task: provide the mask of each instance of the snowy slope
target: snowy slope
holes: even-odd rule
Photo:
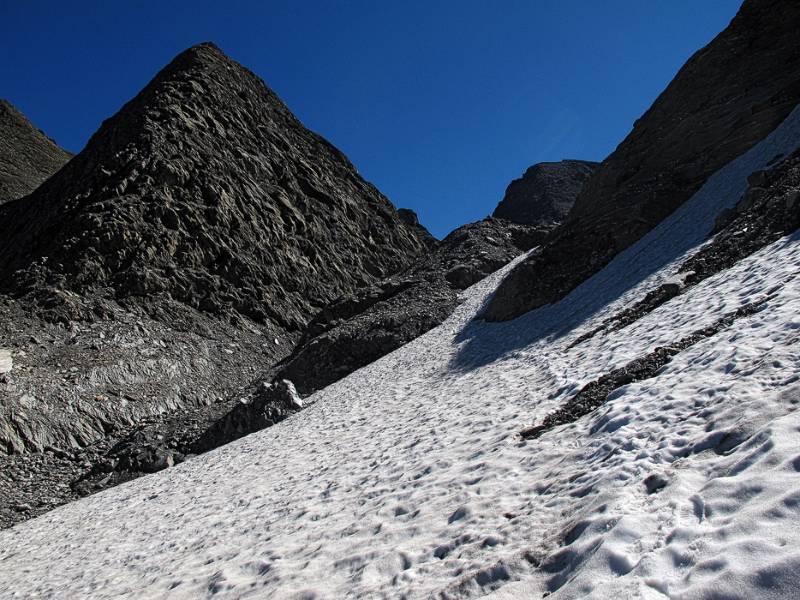
[[[800,335],[800,235],[787,237],[685,293],[623,330],[597,336],[567,351],[570,342],[674,273],[680,260],[701,242],[721,208],[734,204],[744,189],[746,176],[800,141],[800,110],[796,110],[772,136],[716,174],[682,209],[561,302],[500,325],[471,321],[503,276],[501,271],[470,288],[457,312],[441,326],[390,355],[314,395],[312,406],[279,425],[165,471],[101,493],[0,533],[0,596],[14,598],[54,597],[239,598],[494,598],[540,597],[565,598],[794,598],[800,585],[800,356],[796,351]],[[595,413],[526,443],[518,435],[588,382],[655,348],[679,339],[747,303],[764,299],[766,308],[678,354],[656,377],[621,388]],[[657,493],[648,494],[643,480],[658,473],[669,483]]]

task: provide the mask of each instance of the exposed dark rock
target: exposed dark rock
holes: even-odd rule
[[[417,236],[420,241],[428,248],[434,248],[439,242],[420,222],[418,216],[415,211],[407,208],[400,208],[397,212],[402,222],[410,228]]]
[[[714,238],[683,263],[674,277],[647,293],[643,299],[605,320],[600,327],[577,338],[570,346],[575,346],[603,331],[615,331],[626,327],[652,311],[706,279],[733,266],[737,262],[784,236],[800,229],[800,150],[766,171],[758,171],[750,176],[748,189],[734,208],[726,211],[717,219]]]
[[[747,0],[729,26],[688,61],[652,106],[634,125],[633,131],[599,167],[581,191],[566,223],[559,228],[541,251],[516,267],[501,285],[484,315],[489,320],[508,320],[527,311],[558,300],[583,281],[604,267],[617,253],[635,242],[695,193],[710,175],[754,145],[780,124],[800,100],[800,45],[795,37],[800,20],[800,4],[783,0]]]
[[[668,485],[669,481],[663,474],[658,473],[654,473],[645,478],[644,482],[645,488],[648,494],[653,494],[659,492]]]
[[[394,276],[341,298],[318,313],[308,326],[296,350],[266,375],[277,386],[284,380],[291,381],[299,394],[307,395],[338,380],[409,342],[443,322],[458,305],[458,291],[481,279],[539,242],[543,233],[536,228],[497,219],[487,219],[457,229],[445,238],[430,254],[416,265]],[[249,392],[248,398],[260,398],[257,402],[249,401],[235,406],[206,432],[191,451],[204,451],[270,425],[290,414],[286,402],[261,393],[259,385]],[[454,279],[451,273],[456,269],[462,270],[462,276]]]
[[[478,282],[524,252],[542,243],[562,217],[567,191],[559,195],[553,187],[545,194],[535,195],[532,187],[527,189],[534,201],[541,204],[537,219],[529,212],[532,224],[522,224],[503,219],[490,218],[458,228],[440,242],[429,244],[431,252],[414,266],[385,280],[342,297],[318,313],[309,324],[296,350],[270,374],[276,381],[291,380],[301,394],[308,395],[371,363],[441,324],[458,305],[458,292]],[[246,422],[246,411],[237,407],[208,433],[206,449],[239,437],[241,427],[230,429],[230,421]],[[568,160],[570,164],[561,169],[544,168],[550,177],[535,176],[542,185],[553,186],[559,180],[570,190],[575,191],[575,184],[564,180],[567,172],[576,172],[581,185],[591,164]],[[401,209],[401,218],[410,226],[417,227],[418,221],[414,212]],[[513,210],[520,210],[524,203],[519,190],[514,193]]]
[[[587,384],[574,396],[568,400],[559,408],[545,417],[541,424],[524,429],[519,433],[524,440],[536,439],[553,428],[573,422],[590,413],[605,403],[611,393],[622,386],[654,377],[662,367],[671,361],[673,357],[688,348],[728,327],[738,319],[754,314],[765,307],[763,302],[745,304],[735,311],[724,316],[708,327],[699,330],[669,346],[656,348],[651,352]]]
[[[597,167],[599,163],[577,160],[565,160],[558,162],[539,163],[528,168],[522,178],[512,181],[507,188],[504,196],[493,213],[492,217],[505,219],[518,223],[544,226],[549,225],[554,226],[563,222],[572,208],[579,193]]]
[[[796,152],[769,170],[756,172],[749,179],[749,188],[726,219],[712,241],[681,265],[680,272],[685,276],[687,286],[691,286],[727,268],[780,238],[800,228],[800,150]]]
[[[72,155],[61,148],[41,131],[33,126],[26,117],[7,101],[0,99],[0,204],[23,197],[31,192],[66,163]]]
[[[0,206],[0,290],[32,299],[56,320],[97,319],[98,300],[111,299],[139,304],[157,317],[164,297],[213,314],[237,313],[258,321],[300,331],[312,314],[340,295],[375,282],[410,264],[424,246],[402,222],[390,202],[360,176],[344,155],[319,136],[306,129],[259,78],[208,43],[182,52],[139,94],[101,127],[80,154],[29,197]]]
[[[291,381],[278,380],[273,383],[262,382],[251,393],[246,396],[228,413],[205,432],[194,445],[193,450],[198,453],[209,450],[253,432],[269,427],[283,420],[295,412],[303,408],[303,402]]]

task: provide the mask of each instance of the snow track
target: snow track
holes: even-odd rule
[[[500,325],[472,321],[504,274],[499,272],[465,291],[465,301],[444,325],[313,396],[311,407],[279,424],[174,468],[92,496],[0,533],[0,597],[102,598],[123,596],[152,598],[257,597],[281,599],[534,597],[571,598],[793,598],[800,587],[800,407],[800,235],[786,237],[686,292],[620,331],[602,333],[568,351],[569,343],[673,274],[683,258],[700,244],[720,210],[737,202],[748,174],[800,142],[800,111],[796,110],[774,134],[719,172],[673,216],[561,302]],[[750,302],[762,302],[765,308],[676,355],[654,378],[620,388],[595,412],[525,443],[518,435],[592,380],[654,349],[675,341]],[[650,494],[644,480],[656,475],[665,485]]]

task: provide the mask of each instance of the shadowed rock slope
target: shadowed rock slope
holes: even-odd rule
[[[262,81],[211,44],[201,44],[180,54],[140,93],[102,126],[79,155],[30,197],[0,207],[0,289],[16,296],[30,294],[58,320],[91,319],[105,311],[94,299],[112,298],[146,304],[153,315],[165,317],[163,299],[171,299],[213,314],[235,313],[292,330],[301,329],[311,315],[342,294],[372,283],[408,265],[423,247],[416,234],[402,223],[390,202],[360,176],[344,155],[319,136],[306,129]]]
[[[484,315],[488,320],[505,320],[559,299],[610,261],[616,254],[633,243],[689,198],[711,174],[753,146],[771,132],[800,101],[800,46],[796,33],[800,24],[800,3],[781,0],[747,0],[729,26],[704,48],[694,54],[652,106],[634,125],[633,131],[601,165],[583,188],[568,218],[542,250],[518,266],[501,285]]]
[[[574,204],[582,188],[597,167],[598,163],[576,160],[562,160],[564,161],[539,163],[528,168],[522,178],[512,181],[507,188],[503,198],[491,216],[497,218],[506,219],[517,223],[532,224],[543,226],[550,224],[554,226],[564,221]]]
[[[59,147],[41,131],[32,125],[29,120],[8,101],[0,99],[0,204],[23,197],[31,192],[66,163],[72,155]]]
[[[398,211],[398,215],[404,224],[414,231],[419,239],[429,248],[433,248],[438,244],[439,240],[430,233],[425,226],[420,223],[418,216],[415,211],[407,208],[400,208]]]

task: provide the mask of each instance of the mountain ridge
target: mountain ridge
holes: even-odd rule
[[[121,299],[167,296],[201,310],[217,313],[234,311],[258,321],[268,319],[283,327],[300,329],[311,314],[344,291],[365,285],[408,264],[423,248],[415,233],[401,223],[392,204],[360,176],[347,158],[326,140],[304,128],[272,91],[250,71],[226,57],[214,44],[202,43],[178,55],[145,88],[100,127],[82,152],[31,197],[3,206],[3,222],[23,223],[23,227],[0,224],[0,240],[4,240],[0,262],[4,291],[16,294],[60,289]],[[60,319],[91,319],[94,309],[90,303],[66,308]],[[58,264],[40,260],[58,254]]]
[[[639,239],[693,194],[712,173],[750,148],[781,124],[800,99],[800,47],[794,33],[800,19],[800,4],[778,0],[746,0],[728,27],[690,58],[611,155],[603,161],[582,190],[564,225],[554,232],[547,245],[511,272],[487,307],[484,317],[494,321],[513,319],[530,310],[558,301],[610,261],[615,255]]]
[[[0,205],[22,197],[33,191],[44,181],[56,172],[71,158],[72,154],[61,148],[41,130],[37,128],[15,107],[7,100],[0,98]]]

